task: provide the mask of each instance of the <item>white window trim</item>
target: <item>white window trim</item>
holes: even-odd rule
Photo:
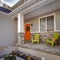
[[[47,31],[47,17],[46,19],[46,33]]]
[[[40,19],[46,17],[54,15],[54,31],[47,31],[47,22],[46,24],[46,31],[43,32],[53,32],[57,31],[56,28],[56,14],[54,13],[52,14],[51,14],[39,17],[39,32],[44,33],[40,31]],[[47,19],[45,20],[47,21]]]
[[[56,27],[57,29],[56,22],[56,13],[54,17],[55,21],[54,20],[55,24],[55,29],[56,32],[60,32],[60,30],[57,30]]]
[[[56,14],[54,14],[54,31],[56,31]]]
[[[39,33],[40,31],[40,17],[38,22],[39,24]]]

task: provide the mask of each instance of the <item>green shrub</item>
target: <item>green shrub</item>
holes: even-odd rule
[[[5,60],[16,60],[16,57],[14,55],[10,54],[11,55],[7,55],[4,59]]]

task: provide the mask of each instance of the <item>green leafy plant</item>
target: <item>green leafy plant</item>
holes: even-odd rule
[[[16,60],[16,57],[14,55],[10,54],[11,55],[7,55],[4,59],[5,60]]]

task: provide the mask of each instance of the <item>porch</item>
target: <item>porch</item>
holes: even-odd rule
[[[51,46],[46,44],[46,43],[34,44],[30,43],[26,43],[22,45],[21,46],[21,47],[34,50],[42,52],[47,53],[54,55],[56,55],[60,56],[60,45],[55,45],[57,46],[51,47]]]
[[[60,22],[59,18],[60,19],[60,10],[57,10],[53,12],[51,12],[47,14],[45,14],[45,16],[44,15],[42,17],[41,16],[40,17],[39,16],[37,17],[36,18],[35,17],[24,21],[23,19],[21,19],[20,18],[18,19],[19,22],[21,20],[21,22],[20,23],[18,22],[18,25],[19,26],[18,29],[19,31],[18,31],[18,45],[20,45],[22,47],[28,49],[36,50],[42,52],[48,53],[52,55],[59,55],[60,56],[60,45],[57,44],[57,45],[55,45],[54,47],[52,47],[46,44],[46,42],[45,42],[47,38],[49,38],[52,39],[53,36],[52,36],[56,32],[60,33],[60,28],[59,25],[60,23],[59,22]],[[32,44],[32,42],[31,43],[30,42],[29,43],[27,42],[27,43],[23,44],[25,40],[25,34],[26,34],[24,30],[24,24],[26,24],[29,23],[30,24],[30,30],[29,31],[31,31],[29,32],[30,35],[29,36],[31,35],[30,39],[27,39],[28,40],[31,41],[31,39],[33,38],[35,33],[37,33],[40,34],[42,36],[40,38],[43,43],[40,43],[40,44]],[[60,44],[60,38],[58,43]],[[22,17],[20,15],[17,16]],[[25,22],[21,24],[21,22]],[[28,37],[28,35],[26,35],[26,37]],[[54,13],[54,14],[51,14],[51,13]],[[22,43],[23,45],[21,45]],[[21,26],[21,25],[23,25]],[[20,27],[22,27],[20,28]],[[31,32],[31,34],[30,33]],[[55,13],[54,12],[55,12]],[[21,30],[20,30],[21,29]],[[21,33],[22,32],[22,33]]]

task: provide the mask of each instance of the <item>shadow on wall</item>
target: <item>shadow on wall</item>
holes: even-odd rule
[[[0,7],[0,11],[7,13],[10,13],[12,11],[5,8],[1,7]]]

